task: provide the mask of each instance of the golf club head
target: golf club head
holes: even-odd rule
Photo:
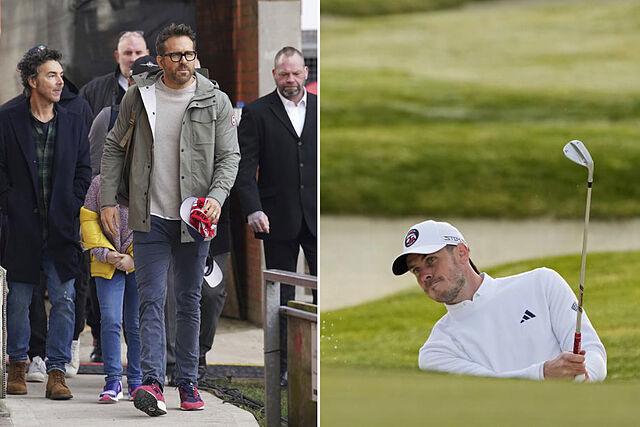
[[[591,182],[593,181],[593,177],[594,163],[592,158],[589,152],[586,147],[581,141],[577,140],[572,140],[564,146],[563,151],[566,157],[572,161],[588,169],[588,181]]]

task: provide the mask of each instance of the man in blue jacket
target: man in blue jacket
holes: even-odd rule
[[[78,275],[81,256],[78,231],[79,225],[78,214],[88,188],[91,174],[86,124],[82,117],[58,105],[64,84],[60,52],[43,46],[26,53],[18,65],[26,99],[0,111],[0,208],[6,215],[6,239],[2,254],[2,264],[7,270],[10,291],[7,302],[7,351],[10,360],[7,389],[8,394],[27,394],[25,371],[30,334],[29,321],[29,307],[34,287],[39,284],[41,270],[45,277],[51,305],[50,324],[46,345],[48,381],[46,387],[46,397],[57,400],[71,399],[72,395],[65,382],[65,363],[70,362],[70,349],[74,326],[74,278]]]

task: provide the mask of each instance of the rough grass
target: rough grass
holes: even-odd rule
[[[640,81],[637,77],[640,50],[628,47],[640,45],[640,26],[635,18],[640,12],[640,1],[616,0],[608,2],[583,1],[486,3],[478,7],[443,12],[356,19],[324,18],[322,22],[321,193],[321,213],[342,214],[489,217],[533,217],[542,215],[563,218],[579,218],[583,215],[585,170],[567,161],[561,153],[562,146],[571,139],[581,139],[590,149],[596,164],[592,215],[597,218],[619,218],[640,216],[640,187],[631,183],[639,182],[640,138]]]
[[[433,373],[409,371],[405,369],[351,368],[322,369],[320,416],[323,425],[332,426],[492,426],[566,426],[578,424],[582,427],[593,426],[637,426],[637,403],[640,398],[640,388],[637,383],[620,383],[580,384],[561,381],[546,381],[542,382],[455,376]]]
[[[473,1],[483,1],[481,0],[395,0],[391,1],[385,0],[322,0],[320,5],[322,14],[328,14],[350,16],[367,16],[404,13],[420,11],[428,11],[441,9],[454,8]]]
[[[390,368],[404,368],[417,371],[417,353],[429,334],[433,325],[445,312],[444,306],[428,299],[416,285],[416,289],[405,291],[380,300],[345,309],[323,313],[321,317],[321,353],[322,375],[334,368],[356,366],[385,369]],[[640,380],[640,313],[637,304],[640,299],[640,289],[637,285],[637,272],[640,267],[640,252],[589,253],[584,306],[606,349],[608,357],[608,375],[606,381]],[[489,269],[488,273],[493,277],[507,276],[542,266],[551,268],[559,272],[577,292],[579,276],[580,255],[537,259],[508,264]]]

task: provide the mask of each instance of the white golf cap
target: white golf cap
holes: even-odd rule
[[[406,260],[407,255],[412,254],[431,254],[436,252],[448,245],[452,245],[456,246],[460,243],[467,244],[462,235],[457,229],[450,224],[445,222],[437,222],[432,220],[428,220],[423,222],[413,225],[406,234],[403,243],[403,252],[397,256],[392,265],[392,270],[395,275],[402,275],[408,271]]]

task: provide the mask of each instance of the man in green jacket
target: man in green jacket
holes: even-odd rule
[[[132,112],[136,112],[131,151],[131,166],[129,178],[129,226],[134,232],[134,256],[140,303],[140,328],[142,343],[143,384],[134,394],[134,406],[151,416],[166,414],[166,406],[162,392],[165,375],[165,329],[163,313],[166,296],[168,265],[173,259],[177,319],[175,379],[179,387],[182,410],[201,410],[204,405],[197,391],[198,345],[201,286],[209,241],[194,241],[180,217],[179,208],[183,200],[191,196],[206,198],[203,210],[210,221],[217,222],[221,208],[235,180],[240,156],[237,140],[236,121],[229,98],[213,83],[195,72],[195,33],[186,25],[171,24],[160,33],[156,42],[157,61],[162,71],[152,76],[145,73],[135,77],[136,85],[129,88],[122,101],[118,118],[105,143],[102,160],[101,217],[103,228],[114,237],[117,233],[118,217],[117,195],[121,179],[126,148],[120,143],[128,130]]]

